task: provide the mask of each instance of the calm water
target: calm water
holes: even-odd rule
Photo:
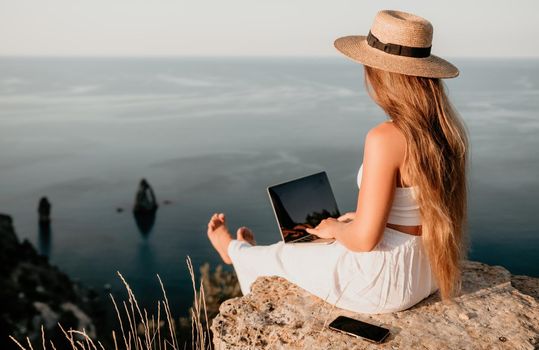
[[[338,56],[334,58],[254,59],[225,58],[183,59],[0,59],[0,211],[13,215],[19,236],[28,239],[69,275],[97,288],[109,282],[115,291],[122,290],[115,272],[122,272],[140,299],[147,303],[161,297],[155,274],[159,273],[175,306],[184,312],[191,301],[191,288],[185,258],[189,254],[196,268],[206,261],[216,264],[219,260],[205,238],[206,223],[213,211],[225,211],[232,230],[243,224],[253,228],[261,244],[279,241],[279,234],[265,190],[267,185],[322,170],[328,173],[341,211],[353,211],[357,199],[356,174],[362,160],[363,138],[369,129],[386,118],[364,92],[362,67]],[[468,127],[471,140],[470,204],[471,259],[502,265],[514,273],[539,276],[539,214],[539,113],[539,60],[453,60],[461,70],[461,77],[447,82],[451,96]],[[152,232],[146,237],[137,230],[131,211],[137,185],[143,176],[151,183],[160,202],[171,201],[169,205],[161,204]],[[45,194],[52,201],[53,221],[50,239],[39,235],[36,211],[38,199]]]

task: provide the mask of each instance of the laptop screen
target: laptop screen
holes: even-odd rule
[[[268,188],[268,192],[285,242],[293,241],[309,235],[304,228],[314,228],[324,219],[330,217],[339,217],[340,215],[326,172],[321,172],[273,186]]]

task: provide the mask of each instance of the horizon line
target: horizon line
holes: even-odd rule
[[[97,54],[93,55],[65,54],[58,55],[52,54],[38,54],[34,55],[20,54],[0,54],[0,59],[13,58],[19,59],[34,58],[74,58],[117,59],[135,58],[148,59],[179,59],[183,58],[200,59],[217,58],[230,59],[247,58],[251,59],[264,58],[290,59],[297,58],[347,58],[337,53],[335,54],[293,54],[289,55],[275,54],[246,54],[242,55],[226,54],[221,54],[217,55],[213,54],[168,54],[146,55],[117,55]],[[448,59],[529,59],[539,59],[539,56],[449,56],[442,56]]]

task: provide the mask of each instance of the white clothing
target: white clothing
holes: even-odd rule
[[[371,252],[353,252],[337,241],[330,244],[312,244],[306,243],[286,244],[282,241],[268,246],[252,246],[245,241],[232,240],[228,247],[228,253],[233,263],[243,294],[248,294],[252,283],[260,276],[280,276],[338,307],[360,313],[374,314],[394,312],[409,308],[436,291],[438,287],[431,270],[427,255],[423,248],[421,237],[408,234],[386,227],[381,240]],[[408,207],[411,213],[415,208],[412,202],[414,197],[399,193],[393,205],[403,214]],[[393,218],[401,218],[406,216],[394,215]],[[403,193],[411,188],[401,188]],[[358,174],[358,188],[360,184],[360,174]],[[392,222],[403,222],[398,219]]]
[[[416,202],[417,194],[419,190],[417,186],[411,187],[396,187],[392,206],[386,223],[401,225],[412,226],[421,225],[421,217],[418,203]],[[358,189],[361,184],[363,163],[359,169],[357,176]]]

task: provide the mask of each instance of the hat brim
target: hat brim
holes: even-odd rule
[[[337,38],[334,43],[335,48],[348,57],[355,61],[368,66],[392,72],[409,75],[436,78],[451,78],[459,76],[459,69],[449,62],[437,56],[431,54],[430,56],[421,58],[402,56],[387,53],[369,46],[366,40],[367,36],[356,35],[348,36]]]

